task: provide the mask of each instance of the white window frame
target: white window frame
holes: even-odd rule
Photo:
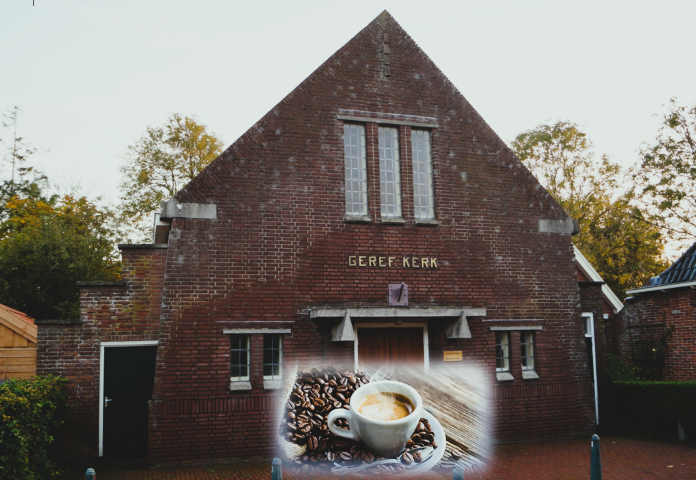
[[[424,371],[429,373],[429,347],[428,324],[423,322],[413,323],[403,323],[398,325],[393,322],[380,322],[378,323],[354,323],[354,333],[355,337],[354,344],[354,367],[356,370],[360,370],[359,366],[358,349],[359,344],[358,337],[358,329],[381,328],[423,328],[423,333]]]
[[[380,197],[381,219],[386,221],[393,220],[403,221],[401,186],[401,181],[399,143],[399,128],[387,126],[378,126],[378,140],[380,183]]]
[[[352,123],[344,123],[344,155],[345,177],[345,211],[346,219],[351,220],[369,220],[368,209],[367,176],[366,143],[366,130],[364,125]],[[358,196],[358,203],[354,202],[355,196]]]
[[[596,351],[595,337],[594,320],[594,314],[591,312],[582,312],[582,316],[584,324],[585,338],[591,338],[592,340],[593,371],[594,385],[594,396],[596,419],[596,424],[599,424],[598,392],[597,372]]]
[[[411,135],[412,174],[413,182],[413,199],[414,217],[417,222],[431,222],[435,220],[433,181],[432,166],[431,139],[431,134],[430,130],[412,128]],[[425,148],[419,148],[422,141]],[[425,211],[425,215],[421,214]]]
[[[251,334],[231,334],[230,341],[231,342],[233,336],[246,337],[247,341],[247,346],[246,350],[247,354],[247,375],[243,376],[235,377],[231,375],[232,371],[232,365],[230,362],[230,390],[250,390],[251,388],[250,378],[251,366]],[[230,353],[233,351],[244,351],[244,349],[234,349],[230,344]]]
[[[104,421],[104,390],[105,348],[131,347],[138,346],[158,346],[158,341],[154,341],[136,341],[114,342],[101,342],[100,347],[99,383],[99,457],[103,457],[103,443]]]
[[[277,333],[267,334],[269,333],[263,335],[263,346],[262,357],[263,361],[262,368],[265,370],[266,364],[264,359],[266,350],[265,343],[266,336],[273,336],[279,338],[279,363],[277,364],[279,367],[279,375],[265,375],[265,371],[263,377],[265,389],[275,389],[280,388],[283,376],[283,366],[284,356],[283,352],[284,348],[284,338],[282,334]],[[272,363],[268,365],[277,365]]]
[[[511,350],[511,336],[510,331],[496,331],[494,340],[495,350],[496,374],[497,381],[508,381],[515,380],[511,373],[511,363],[512,359]],[[498,345],[507,345],[507,356],[503,355],[503,366],[498,368],[498,357],[497,353],[498,349]],[[506,342],[502,343],[503,335],[505,336]],[[505,358],[507,358],[507,367],[505,364]],[[500,338],[500,342],[499,344],[498,338]]]
[[[536,371],[537,358],[536,351],[536,335],[534,330],[524,330],[520,332],[520,347],[521,359],[526,357],[528,365],[525,366],[521,360],[522,378],[527,380],[532,379],[538,379],[539,377]],[[527,355],[522,356],[522,344],[527,345],[526,350]],[[529,338],[531,338],[531,342],[525,341]],[[531,355],[528,353],[531,345]],[[529,365],[529,361],[530,357],[532,365]]]

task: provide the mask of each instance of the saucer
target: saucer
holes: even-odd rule
[[[431,413],[424,409],[423,410],[421,416],[427,420],[431,427],[435,442],[437,446],[432,455],[425,461],[414,467],[410,467],[399,476],[411,476],[415,474],[421,474],[430,470],[438,463],[445,453],[446,447],[446,436],[444,430],[439,422]]]

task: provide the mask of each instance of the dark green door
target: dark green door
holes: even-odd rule
[[[148,418],[148,401],[152,399],[157,346],[137,346],[133,347],[105,347],[104,371],[103,454],[105,458],[113,460],[140,459],[147,458]]]

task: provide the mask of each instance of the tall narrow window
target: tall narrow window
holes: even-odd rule
[[[531,371],[535,370],[535,363],[534,340],[534,332],[521,332],[521,351],[522,371]]]
[[[249,381],[250,338],[250,335],[231,335],[231,381]]]
[[[430,132],[423,130],[412,129],[411,133],[412,147],[413,173],[414,215],[416,220],[435,220],[434,207],[434,201],[432,181],[432,169],[430,143]]]
[[[496,332],[496,372],[509,372],[510,368],[509,332]]]
[[[274,334],[266,334],[264,337],[264,349],[263,353],[264,363],[264,380],[273,380],[280,379],[282,375],[282,335]]]
[[[398,129],[389,127],[379,127],[378,131],[379,139],[380,183],[381,209],[381,218],[402,218],[401,202],[399,148]]]
[[[346,215],[351,216],[367,216],[368,212],[367,207],[367,183],[365,129],[363,125],[348,124],[344,124],[344,146],[345,168],[345,183]]]

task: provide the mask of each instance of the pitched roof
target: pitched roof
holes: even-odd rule
[[[696,243],[694,243],[682,256],[669,267],[657,276],[650,278],[650,286],[668,285],[696,281]]]
[[[31,318],[22,312],[13,309],[4,305],[0,304],[0,324],[6,327],[25,338],[33,343],[37,344],[37,327]]]
[[[597,282],[603,282],[602,278],[587,259],[575,245],[573,245],[575,256],[577,266],[587,279]],[[624,305],[612,290],[605,283],[602,287],[602,293],[603,297],[612,307],[615,313],[618,313],[622,309]]]
[[[211,199],[214,195],[208,188],[224,184],[221,175],[247,174],[252,164],[268,164],[270,152],[284,140],[285,136],[295,125],[306,121],[305,130],[314,122],[327,122],[326,111],[322,112],[326,85],[333,85],[330,99],[339,98],[343,109],[375,112],[380,115],[390,115],[427,116],[438,119],[442,125],[455,125],[459,134],[470,134],[476,144],[474,154],[486,157],[486,162],[500,166],[517,179],[520,189],[532,198],[533,203],[546,209],[545,218],[565,219],[567,214],[444,74],[389,13],[385,10],[313,72],[291,92],[174,196],[181,203],[213,203]],[[411,97],[426,98],[431,92],[438,92],[441,97],[446,98],[450,108],[440,109],[438,105],[405,100]],[[390,60],[386,60],[383,42],[386,34],[391,42]],[[391,73],[386,75],[387,62]]]

